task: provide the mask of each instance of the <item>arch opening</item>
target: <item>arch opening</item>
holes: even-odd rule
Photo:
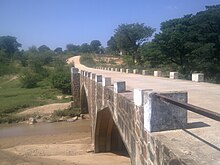
[[[130,157],[129,156],[128,152],[125,146],[121,136],[116,125],[113,120],[111,114],[108,107],[103,110],[98,112],[97,115],[97,119],[95,135],[95,152],[112,152],[121,155]]]
[[[81,90],[80,102],[81,108],[81,113],[84,114],[88,114],[89,113],[88,108],[88,103],[86,93],[84,85]]]

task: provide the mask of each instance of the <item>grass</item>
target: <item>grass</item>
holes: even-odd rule
[[[49,84],[45,83],[41,83],[37,88],[25,89],[27,88],[21,88],[20,82],[19,82],[18,78],[14,79],[11,79],[11,77],[0,77],[0,118],[6,116],[10,114],[15,114],[13,113],[19,112],[26,108],[49,104],[51,103],[64,102],[70,101],[70,99],[64,99],[60,100],[55,96],[62,95],[61,91],[51,88]]]

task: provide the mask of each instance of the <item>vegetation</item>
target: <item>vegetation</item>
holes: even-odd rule
[[[177,71],[183,75],[183,78],[189,79],[191,74],[194,72],[202,72],[209,81],[220,83],[220,4],[215,6],[207,6],[205,11],[201,11],[194,15],[190,14],[183,17],[166,21],[161,23],[161,30],[150,42],[146,42],[148,38],[153,34],[154,29],[144,26],[144,24],[121,24],[115,31],[115,33],[108,42],[108,50],[118,54],[121,50],[123,53],[124,61],[131,67],[135,65],[146,69],[159,68],[163,68],[163,70]]]
[[[70,80],[70,68],[66,64],[66,58],[65,54],[61,54],[56,52],[51,51],[50,48],[45,45],[43,45],[38,48],[34,46],[29,48],[27,51],[18,51],[21,44],[17,43],[16,38],[9,36],[2,36],[0,39],[0,106],[0,123],[5,122],[10,122],[24,119],[21,117],[16,117],[15,113],[20,111],[26,108],[58,102],[63,102],[70,101],[70,99],[63,99],[61,100],[57,99],[57,95],[70,94],[71,87]]]

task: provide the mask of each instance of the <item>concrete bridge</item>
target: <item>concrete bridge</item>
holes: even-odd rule
[[[171,80],[167,78],[156,77],[133,74],[88,68],[79,63],[79,56],[72,58],[76,67],[71,69],[73,98],[75,106],[81,106],[82,113],[89,113],[91,117],[91,123],[92,141],[95,152],[113,152],[127,154],[131,160],[131,164],[202,164],[220,164],[220,124],[219,122],[191,112],[167,102],[157,96],[158,93],[163,96],[169,97],[180,102],[193,104],[216,112],[220,112],[220,85],[204,83],[199,83],[181,80]]]

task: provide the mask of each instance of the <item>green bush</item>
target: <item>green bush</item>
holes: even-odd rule
[[[20,74],[19,79],[21,83],[23,88],[33,88],[37,86],[37,82],[39,81],[37,75],[37,74],[30,70],[26,70],[24,71]]]
[[[52,76],[52,83],[55,88],[62,90],[63,93],[66,94],[71,94],[71,77],[69,72],[64,70],[63,71],[55,72]]]

